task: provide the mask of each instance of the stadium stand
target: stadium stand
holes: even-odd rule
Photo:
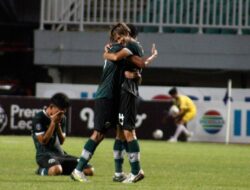
[[[19,0],[5,0],[0,2],[0,61],[5,65],[1,72],[1,80],[3,84],[19,80],[16,84],[23,84],[26,88],[31,89],[31,93],[24,94],[34,94],[35,82],[42,82],[97,83],[99,78],[96,74],[101,72],[101,60],[96,60],[99,64],[94,64],[95,60],[91,62],[86,56],[93,56],[80,44],[95,32],[102,32],[106,33],[111,25],[117,22],[122,21],[135,24],[140,30],[142,38],[146,35],[145,39],[155,39],[159,41],[159,48],[164,51],[160,51],[159,61],[148,70],[144,71],[145,75],[144,84],[149,85],[216,86],[223,86],[225,83],[223,79],[230,77],[234,79],[234,86],[249,87],[249,68],[245,66],[249,59],[247,40],[250,33],[250,0],[59,0],[26,0],[25,4]],[[210,58],[220,63],[207,64],[201,61],[207,61],[207,57],[196,58],[202,54],[198,50],[215,56],[220,55],[218,59],[214,57]],[[102,44],[105,34],[96,33],[96,43]],[[176,59],[183,56],[182,60],[190,60],[191,64],[175,63]],[[86,47],[94,49],[93,54],[100,54],[102,47]],[[202,42],[213,42],[212,46],[198,47]],[[230,38],[230,43],[223,46],[217,46],[216,41],[221,44]],[[211,81],[210,72],[215,74],[218,81]],[[76,60],[66,53],[70,52],[80,57]],[[72,39],[76,40],[74,46],[66,46]],[[191,42],[201,42],[193,44],[198,48],[187,46]],[[221,55],[231,60],[219,60]],[[53,59],[47,55],[56,55],[58,59]],[[166,78],[158,78],[159,71]],[[41,61],[37,56],[48,59]],[[196,57],[190,55],[191,53],[200,55]],[[215,42],[209,37],[215,36]],[[49,77],[58,72],[56,77]],[[215,45],[217,53],[212,50]],[[169,43],[162,44],[165,39]],[[49,40],[54,35],[54,40]],[[66,52],[63,48],[69,48]],[[193,53],[186,50],[194,50]],[[168,60],[168,64],[162,61]],[[234,42],[235,48],[231,47]],[[72,64],[73,59],[77,62]],[[64,59],[59,59],[60,55]],[[88,65],[80,61],[85,61]],[[14,72],[11,68],[16,68]],[[151,37],[147,38],[148,33]],[[146,45],[150,43],[145,41]]]
[[[40,28],[42,29],[47,25],[51,25],[53,29],[62,30],[60,29],[67,30],[69,25],[78,25],[80,31],[89,26],[106,26],[119,21],[129,22],[141,27],[143,32],[148,32],[193,33],[197,32],[201,33],[232,34],[248,34],[250,29],[249,26],[249,1],[245,0],[235,1],[237,0],[151,0],[143,0],[139,1],[123,0],[119,1],[115,0],[101,1],[87,1],[81,0],[73,1],[61,0],[63,1],[42,0],[41,8],[41,22]]]

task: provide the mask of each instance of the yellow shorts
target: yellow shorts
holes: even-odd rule
[[[185,123],[189,122],[191,120],[196,116],[196,112],[194,111],[189,111],[191,112],[187,112],[182,118],[182,121]]]

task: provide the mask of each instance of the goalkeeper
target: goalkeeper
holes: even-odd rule
[[[175,134],[170,138],[169,142],[177,142],[177,140],[179,136],[182,132],[188,137],[194,136],[193,135],[193,133],[191,132],[185,127],[189,121],[191,121],[196,115],[196,107],[193,101],[187,96],[178,94],[176,87],[173,87],[173,88],[169,90],[169,94],[173,99],[174,104],[180,109],[180,111],[175,117],[175,123],[177,127],[176,130]]]

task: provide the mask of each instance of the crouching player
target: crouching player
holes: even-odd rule
[[[67,96],[61,93],[56,93],[50,100],[48,107],[37,113],[33,119],[32,128],[32,136],[36,150],[36,160],[38,167],[36,174],[41,175],[48,175],[52,176],[57,175],[70,175],[76,166],[78,162],[78,158],[74,156],[68,154],[62,149],[61,145],[64,143],[66,135],[66,118],[65,113],[70,105],[69,100]],[[92,176],[94,173],[94,169],[91,165],[87,165],[83,170],[84,174]]]

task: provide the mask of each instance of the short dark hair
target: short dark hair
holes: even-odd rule
[[[129,23],[128,25],[127,23],[127,25],[130,30],[130,35],[132,38],[136,38],[137,37],[139,32],[138,31],[137,27],[134,25]]]
[[[170,89],[168,93],[171,95],[176,95],[178,92],[176,87],[174,87]]]
[[[67,109],[70,105],[69,98],[63,93],[57,93],[53,95],[50,100],[51,104],[52,104],[59,108],[60,109]]]

